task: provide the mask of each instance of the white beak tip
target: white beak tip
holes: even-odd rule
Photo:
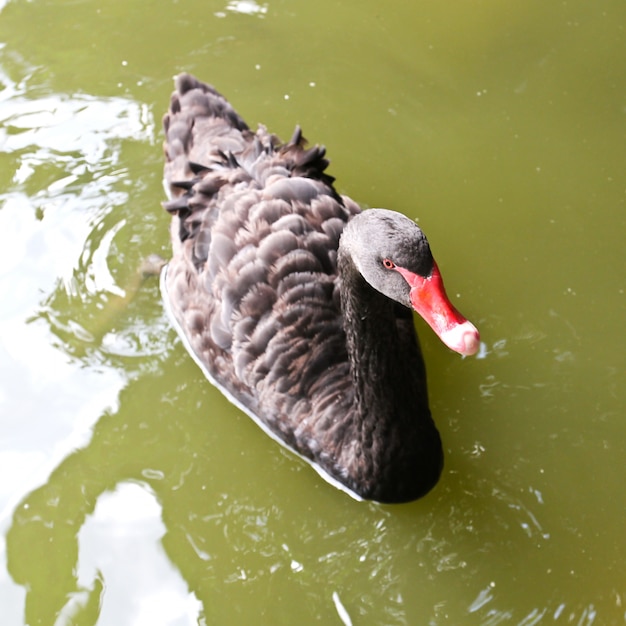
[[[441,340],[451,349],[465,356],[470,356],[476,354],[480,347],[480,336],[478,331],[471,322],[466,321],[442,333]]]

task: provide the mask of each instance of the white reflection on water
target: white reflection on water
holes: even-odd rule
[[[21,283],[28,271],[35,271],[36,296],[51,289],[58,278],[63,279],[68,293],[72,291],[72,275],[81,258],[87,237],[97,217],[126,202],[129,197],[116,186],[126,175],[125,171],[116,171],[121,155],[120,142],[130,139],[150,142],[154,134],[154,123],[148,107],[123,98],[101,98],[80,94],[71,98],[66,95],[48,95],[44,98],[32,100],[23,95],[24,85],[18,86],[0,72],[0,80],[6,87],[0,95],[0,153],[6,153],[14,159],[13,189],[2,195],[0,263],[3,276],[19,268]],[[91,284],[90,288],[116,291],[109,274],[99,258],[93,278],[102,280],[103,286]],[[124,224],[119,224],[105,243],[109,245],[112,238]],[[106,259],[107,249],[101,251]]]
[[[258,16],[259,17],[264,17],[268,9],[268,4],[259,4],[253,0],[231,0],[227,5],[224,11],[215,12],[215,17],[226,17],[228,11],[235,13]]]
[[[346,626],[352,626],[353,623],[348,612],[342,603],[338,593],[336,591],[332,593],[332,598],[336,608],[338,614],[342,622]]]
[[[78,586],[84,590],[72,597],[64,609],[66,618],[61,624],[71,624],[73,618],[93,594],[100,593],[102,603],[98,623],[102,626],[109,624],[132,624],[136,626],[151,626],[155,624],[173,624],[180,626],[198,624],[202,610],[201,604],[182,578],[179,571],[172,565],[161,544],[166,528],[161,518],[161,506],[148,488],[130,483],[122,483],[112,492],[104,493],[99,497],[93,514],[87,518],[79,533]],[[101,588],[106,580],[106,592]]]
[[[20,95],[18,89],[14,86],[5,88],[4,97],[0,98],[0,152],[13,152],[28,149],[29,153],[24,155],[14,178],[15,183],[23,183],[34,171],[36,167],[52,158],[68,163],[67,155],[74,153],[71,158],[73,165],[83,164],[98,166],[104,161],[109,163],[119,157],[119,152],[111,149],[111,144],[122,139],[132,138],[148,140],[152,137],[154,124],[148,107],[123,98],[98,98],[84,94],[77,94],[71,98],[66,95],[54,95],[32,100]],[[57,192],[75,181],[76,175],[82,173],[82,168],[52,183],[45,191]],[[0,77],[6,85],[7,80],[5,76]]]
[[[75,278],[76,268],[87,263],[88,290],[119,293],[106,262],[112,239],[125,225],[122,221],[103,234],[99,245],[85,258],[85,248],[95,224],[114,207],[127,202],[127,193],[119,188],[126,173],[120,166],[122,141],[134,139],[151,142],[155,127],[148,107],[123,98],[100,98],[88,95],[45,94],[42,98],[29,97],[28,77],[18,84],[0,70],[0,156],[5,168],[13,169],[10,187],[0,190],[0,411],[3,416],[3,445],[0,454],[0,477],[0,523],[4,522],[14,503],[33,487],[42,482],[68,451],[87,442],[91,427],[106,408],[115,407],[118,394],[125,382],[121,369],[101,367],[96,371],[69,360],[66,352],[57,348],[50,326],[37,319],[45,301],[61,291],[73,298],[79,290]],[[94,339],[89,332],[71,319],[64,322],[66,330],[83,341]]]

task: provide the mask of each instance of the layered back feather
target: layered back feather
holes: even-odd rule
[[[308,148],[298,127],[289,143],[283,144],[262,126],[254,134],[225,99],[212,88],[186,75],[180,77],[164,125],[167,137],[165,175],[172,199],[164,205],[173,216],[174,257],[167,269],[167,295],[172,311],[195,355],[217,384],[273,429],[278,436],[309,458],[323,451],[308,450],[297,444],[315,424],[303,422],[300,415],[312,413],[311,398],[316,398],[315,413],[323,413],[325,408],[349,410],[351,400],[337,280],[337,248],[342,229],[351,215],[360,210],[354,202],[337,194],[325,169],[327,165],[323,147]],[[332,430],[331,415],[317,429]]]

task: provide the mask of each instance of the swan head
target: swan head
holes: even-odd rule
[[[416,311],[422,317],[449,348],[463,355],[472,355],[478,351],[480,342],[479,333],[472,323],[460,314],[447,297],[440,272],[433,258],[427,239],[417,224],[402,214],[385,209],[370,209],[354,216],[343,231],[339,245],[351,258],[357,269],[369,285],[391,299]]]

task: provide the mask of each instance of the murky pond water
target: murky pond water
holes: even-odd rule
[[[626,8],[621,0],[512,3],[491,2],[409,3],[269,1],[74,2],[12,0],[0,10],[0,611],[3,625],[373,624],[618,624],[626,622],[624,322],[625,318]],[[172,90],[171,76],[189,70],[221,89],[251,125],[261,121],[285,138],[299,122],[312,141],[326,144],[339,188],[367,206],[386,206],[420,219],[456,303],[480,327],[485,345],[478,357],[463,359],[450,352],[416,319],[427,363],[433,412],[444,441],[447,462],[440,484],[425,499],[406,506],[359,504],[326,484],[300,460],[281,449],[204,380],[165,319],[155,279],[140,280],[136,268],[149,253],[168,254],[168,219],[162,208],[160,119]]]

